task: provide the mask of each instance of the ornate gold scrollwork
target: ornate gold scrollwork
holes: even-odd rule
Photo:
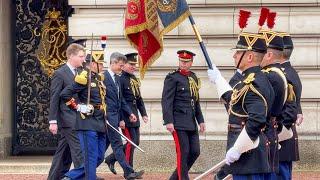
[[[56,68],[65,63],[66,57],[66,53],[64,48],[67,40],[67,26],[65,20],[61,18],[61,12],[54,9],[52,11],[48,11],[45,17],[44,23],[41,29],[41,33],[37,33],[37,28],[34,31],[35,36],[41,36],[41,40],[36,53],[37,57],[41,64],[43,71],[47,73],[50,77],[53,73]]]

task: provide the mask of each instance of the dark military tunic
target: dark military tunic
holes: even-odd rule
[[[104,101],[106,91],[105,87],[101,79],[101,76],[93,72],[92,71],[91,80],[91,85],[90,104],[94,106],[94,111],[92,115],[84,115],[77,111],[77,120],[75,126],[75,130],[88,130],[100,132],[106,132],[105,115],[106,106]],[[82,104],[87,104],[88,88],[87,84],[81,84],[74,82],[73,84],[68,86],[62,91],[60,95],[62,100],[66,102],[73,98],[73,94],[77,94],[79,99]],[[82,71],[88,71],[87,69]]]
[[[250,138],[254,141],[259,137],[261,139],[258,147],[242,154],[239,159],[226,168],[229,174],[234,174],[245,175],[245,174],[268,173],[271,169],[268,161],[269,157],[269,147],[267,142],[267,138],[263,132],[267,122],[266,116],[269,112],[269,108],[274,99],[274,92],[266,76],[261,71],[259,65],[248,69],[243,72],[243,80],[234,87],[232,91],[226,92],[222,97],[229,105],[229,121],[228,130],[227,151],[233,146],[239,135],[243,127],[245,128]]]
[[[281,115],[282,121],[283,121],[283,125],[287,127],[288,128],[292,128],[293,132],[293,136],[291,139],[281,142],[280,141],[281,148],[279,151],[280,157],[280,161],[298,161],[299,159],[298,137],[295,123],[297,118],[296,115],[298,114],[302,114],[301,106],[300,101],[302,89],[302,85],[299,77],[297,72],[295,70],[291,65],[292,64],[288,61],[280,65],[284,70],[288,83],[292,85],[293,87],[294,92],[295,96],[295,104],[289,104],[290,108]],[[296,108],[295,110],[293,109]]]
[[[270,113],[267,118],[267,125],[266,130],[265,132],[268,138],[269,142],[270,151],[270,155],[269,164],[270,162],[272,172],[278,172],[279,170],[279,162],[278,139],[278,135],[277,128],[279,123],[280,125],[281,118],[276,118],[281,115],[286,98],[287,94],[287,83],[285,79],[285,76],[281,69],[280,64],[272,64],[267,66],[262,69],[262,72],[264,72],[268,79],[272,87],[275,94],[275,99],[270,109]]]
[[[162,96],[162,108],[164,123],[165,124],[173,123],[175,131],[172,134],[175,142],[177,157],[177,167],[169,179],[172,180],[176,180],[180,179],[187,180],[189,179],[188,173],[190,169],[200,154],[200,147],[198,130],[197,125],[204,122],[199,100],[199,95],[200,81],[193,72],[183,73],[182,71],[178,70],[168,74],[165,79],[164,84]]]
[[[133,75],[126,72],[123,72],[120,78],[120,82],[122,87],[122,93],[125,100],[137,118],[137,122],[130,122],[129,116],[125,116],[123,113],[122,120],[125,120],[126,127],[140,127],[140,124],[138,111],[138,109],[142,117],[143,116],[147,116],[147,115],[143,99],[141,96],[140,87],[140,81]]]
[[[198,79],[195,74],[191,72],[190,76],[185,76],[179,73],[179,71],[174,71],[166,76],[164,83],[163,93],[162,94],[162,104],[163,116],[164,124],[173,123],[175,129],[184,130],[190,130],[192,131],[197,130],[197,123],[199,124],[204,122],[204,120],[201,109],[199,100],[199,96],[198,92],[192,93],[190,88],[195,88],[191,87],[189,81],[193,80],[199,87],[200,83]]]

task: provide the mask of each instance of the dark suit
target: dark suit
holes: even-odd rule
[[[78,137],[73,129],[76,121],[76,111],[72,110],[68,107],[60,99],[60,94],[63,89],[74,81],[74,75],[68,66],[65,64],[55,71],[52,78],[51,82],[50,93],[50,101],[49,120],[57,120],[57,122],[61,136],[55,154],[53,158],[52,163],[48,177],[48,179],[52,180],[61,179],[65,173],[69,171],[72,161],[75,167],[78,167],[82,164],[83,160],[81,155],[80,144]]]
[[[106,95],[106,102],[108,107],[107,118],[109,122],[113,127],[118,128],[119,126],[120,117],[120,113],[122,110],[128,115],[129,115],[133,112],[131,110],[123,98],[121,91],[121,87],[120,83],[119,78],[117,75],[115,78],[115,82],[112,78],[109,72],[107,71],[106,70],[104,74],[105,78],[104,83],[106,87],[107,90]],[[106,145],[107,149],[110,144],[113,150],[114,155],[112,154],[107,157],[108,160],[113,159],[110,161],[115,161],[115,158],[119,163],[122,168],[123,168],[124,174],[125,177],[131,173],[134,172],[133,169],[128,163],[125,158],[125,155],[123,151],[123,146],[121,136],[116,132],[108,126],[107,131],[107,136]]]
[[[120,79],[121,88],[122,92],[123,98],[137,118],[137,122],[131,122],[129,117],[127,113],[122,110],[121,113],[121,120],[125,120],[125,128],[126,129],[122,130],[124,135],[138,146],[140,143],[140,124],[138,111],[140,112],[141,116],[147,116],[147,115],[143,99],[142,100],[140,89],[140,84],[139,80],[135,77],[135,75],[127,73],[128,72],[122,72]],[[133,167],[133,160],[134,150],[135,148],[130,143],[126,143],[124,147],[125,156],[127,161],[130,165],[131,166]]]

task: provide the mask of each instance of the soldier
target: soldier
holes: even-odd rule
[[[239,69],[237,69],[234,74],[231,78],[229,82],[229,84],[232,88],[233,87],[242,80],[243,76],[242,75],[242,71]],[[227,165],[223,166],[216,174],[215,173],[214,180],[221,180],[223,179],[228,175],[227,170]],[[229,105],[227,104],[225,104],[226,109],[228,112]]]
[[[103,67],[104,57],[102,49],[101,51],[92,51],[92,62],[90,62],[90,53],[86,58],[86,67],[80,74],[76,76],[73,84],[66,87],[61,93],[61,98],[69,107],[78,111],[77,116],[77,120],[75,126],[75,130],[77,131],[80,142],[84,162],[84,166],[72,170],[67,173],[66,174],[64,179],[84,179],[89,180],[96,179],[96,169],[103,161],[104,155],[106,148],[106,125],[105,121],[106,111],[106,105],[105,101],[106,89],[103,83],[104,77],[101,73]],[[76,102],[73,96],[74,94],[78,95],[80,103]],[[90,88],[87,86],[90,85]]]
[[[260,30],[260,34],[261,32],[266,40],[267,52],[264,56],[262,61],[260,65],[262,68],[262,72],[264,72],[268,79],[272,87],[275,94],[275,100],[271,106],[270,113],[267,118],[267,122],[266,133],[269,141],[270,153],[270,159],[269,161],[272,172],[270,174],[270,179],[278,179],[276,174],[279,170],[279,162],[278,139],[278,131],[277,133],[278,126],[281,122],[279,117],[281,114],[285,104],[287,97],[287,88],[288,84],[284,74],[280,66],[280,59],[282,56],[284,46],[282,38],[280,37],[278,33],[271,30]]]
[[[236,68],[242,70],[243,79],[232,88],[230,86],[222,76],[219,70],[214,66],[212,70],[208,69],[208,74],[210,81],[216,85],[219,97],[223,99],[229,106],[228,112],[229,116],[226,160],[228,172],[232,174],[234,180],[251,178],[254,179],[263,179],[270,171],[270,167],[268,160],[269,149],[266,138],[263,131],[266,125],[268,112],[274,98],[274,92],[266,76],[261,71],[259,66],[266,51],[266,45],[263,36],[257,34],[244,32],[239,34],[239,39],[235,49],[236,51],[233,57],[235,61]],[[246,150],[251,149],[250,152]]]
[[[188,172],[200,154],[200,149],[198,128],[198,124],[201,132],[205,132],[205,125],[200,105],[199,93],[200,85],[200,81],[194,73],[190,71],[195,54],[186,50],[181,50],[177,52],[179,59],[179,69],[174,71],[166,76],[163,89],[161,102],[163,115],[164,124],[169,132],[172,133],[175,142],[177,155],[177,168],[171,176],[170,179],[172,180],[176,179],[183,180],[189,179]]]
[[[297,114],[297,118],[291,115],[291,117],[287,115],[289,112],[282,114],[281,118],[283,118],[283,123],[284,127],[283,128],[292,129],[293,133],[293,137],[287,140],[280,142],[281,147],[279,151],[279,172],[278,176],[282,179],[292,179],[292,161],[299,161],[298,137],[296,129],[296,124],[299,125],[303,122],[303,116],[300,102],[302,89],[302,85],[299,77],[296,71],[291,65],[290,60],[289,60],[293,50],[293,43],[290,35],[286,33],[282,33],[284,45],[283,57],[280,59],[281,65],[284,70],[287,80],[293,87],[292,95],[293,93],[295,98],[294,98],[297,108],[295,112]]]
[[[122,73],[120,77],[120,81],[123,97],[137,118],[137,122],[132,122],[125,112],[122,112],[122,119],[119,123],[119,126],[122,130],[124,135],[132,141],[138,146],[140,142],[140,129],[139,131],[140,124],[138,110],[141,115],[144,122],[146,123],[148,122],[148,118],[143,100],[141,95],[140,88],[140,83],[139,79],[135,77],[134,73],[136,70],[136,66],[138,63],[138,53],[130,53],[125,55],[127,59],[124,61],[124,65],[122,69]],[[126,143],[124,147],[125,156],[128,163],[133,167],[133,161],[134,147],[130,143]],[[110,164],[114,164],[115,158],[113,152],[109,160]]]

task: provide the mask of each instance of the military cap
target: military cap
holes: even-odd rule
[[[265,40],[268,49],[269,48],[276,49],[276,50],[283,51],[284,47],[284,44],[283,39],[280,33],[275,31],[262,29],[262,30],[259,31],[260,34],[262,34]]]
[[[260,34],[246,32],[242,32],[239,34],[238,41],[235,48],[233,48],[234,50],[241,51],[254,51],[260,53],[266,53],[267,49],[264,37]]]
[[[284,49],[292,49],[294,48],[293,43],[291,36],[287,33],[285,32],[281,32],[283,33],[280,33],[281,38],[282,36],[284,47]]]
[[[92,62],[100,63],[104,63],[104,51],[102,50],[92,50]],[[91,53],[88,53],[86,56],[86,62],[90,62]]]
[[[127,63],[134,64],[138,64],[138,53],[127,53],[129,54],[125,54],[125,55],[127,59]]]
[[[187,50],[180,50],[178,51],[177,52],[178,56],[180,61],[186,61],[184,62],[192,61],[194,56],[197,55],[192,52]]]

